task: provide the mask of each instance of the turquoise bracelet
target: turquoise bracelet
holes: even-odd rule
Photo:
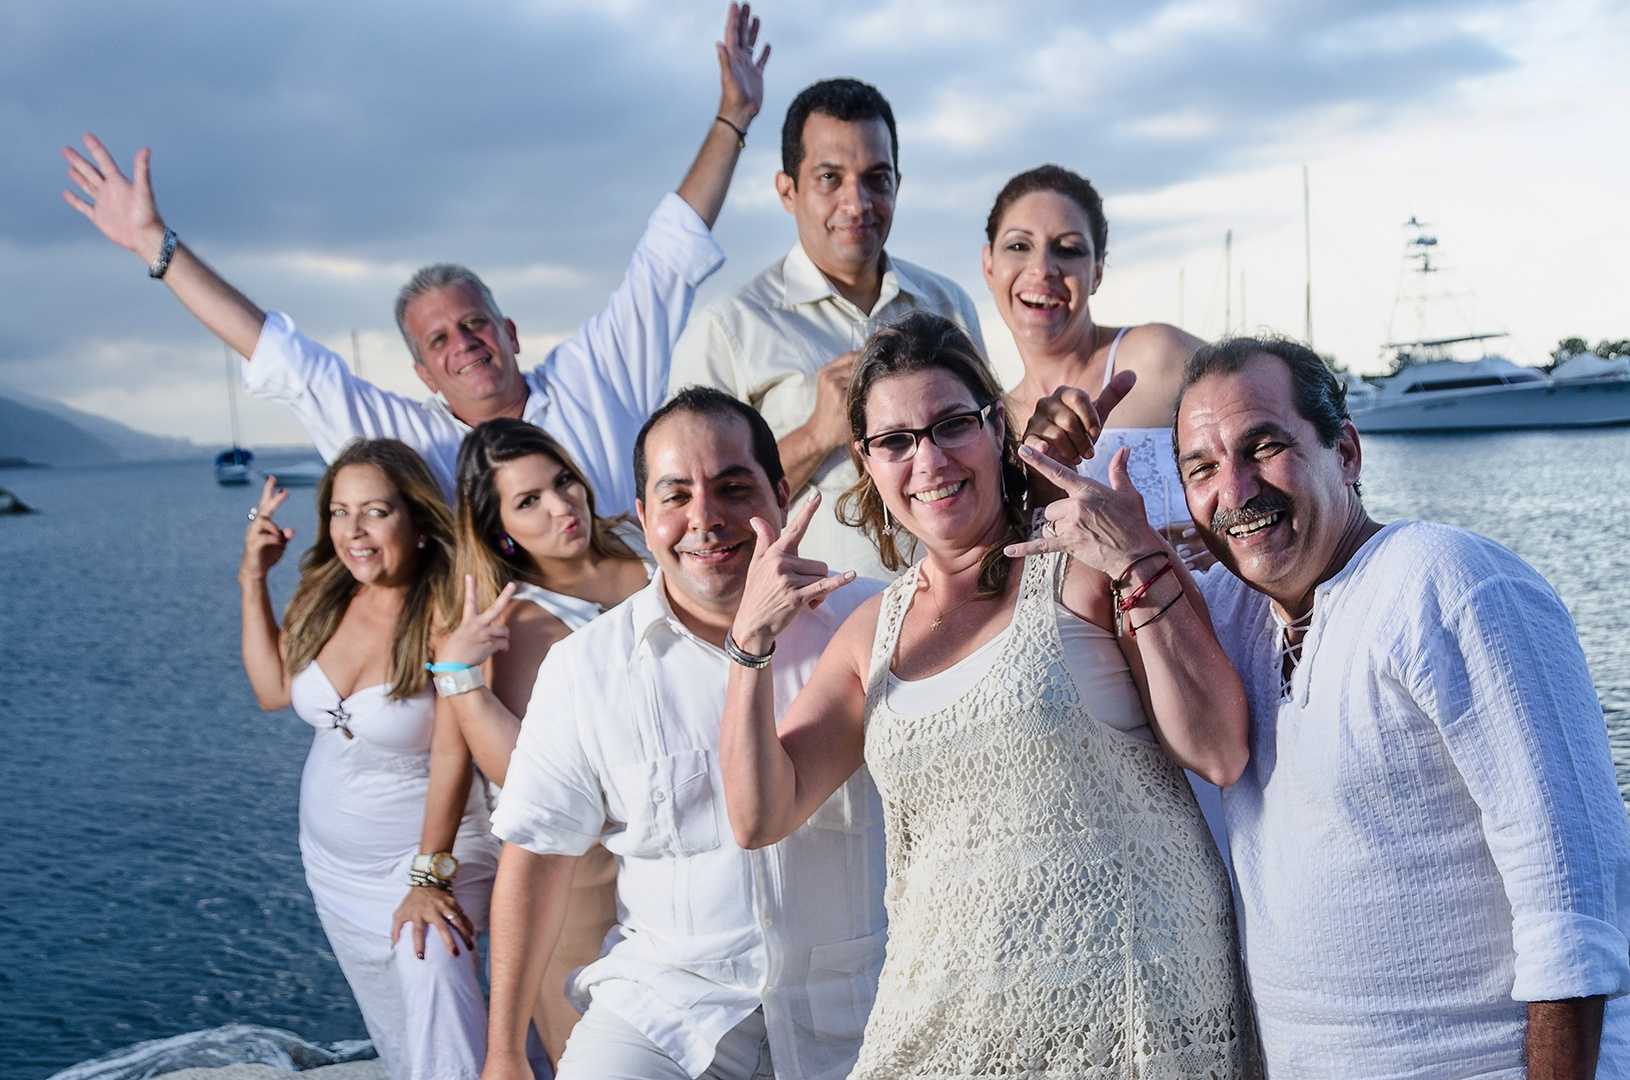
[[[436,674],[456,672],[471,669],[477,665],[457,662],[436,662],[424,664],[426,670]]]

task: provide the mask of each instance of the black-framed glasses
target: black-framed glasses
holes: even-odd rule
[[[989,414],[997,403],[993,402],[980,409],[951,415],[926,428],[918,429],[903,429],[876,434],[861,440],[862,453],[889,463],[905,462],[913,458],[925,436],[943,451],[971,445],[979,436]]]

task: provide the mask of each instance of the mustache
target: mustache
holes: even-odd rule
[[[1240,524],[1278,512],[1287,511],[1292,507],[1289,498],[1281,492],[1269,489],[1260,493],[1238,508],[1216,510],[1209,525],[1213,533],[1219,533]]]

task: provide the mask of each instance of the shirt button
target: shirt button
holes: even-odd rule
[[[761,926],[767,930],[773,926],[773,920],[769,918],[763,918]]]
[[[665,790],[658,789],[653,794],[653,800],[659,803],[665,801],[667,796]]]

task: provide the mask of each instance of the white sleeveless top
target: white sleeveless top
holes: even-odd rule
[[[1172,431],[1170,427],[1148,428],[1104,427],[1095,446],[1095,455],[1078,465],[1079,474],[1107,484],[1109,463],[1117,449],[1124,446],[1129,448],[1128,472],[1133,484],[1144,498],[1147,518],[1152,526],[1161,528],[1172,522],[1188,520],[1189,515],[1171,445]],[[1116,353],[1121,340],[1132,327],[1123,327],[1111,343],[1103,383],[1106,388],[1114,373]]]
[[[574,633],[607,610],[592,601],[552,591],[517,579],[514,598],[534,603],[556,617]],[[655,568],[655,564],[644,542],[643,534],[635,524],[621,523],[612,527],[613,531],[645,565],[648,581]]]
[[[882,798],[886,820],[888,953],[852,1080],[910,1077],[1043,1076],[1051,1079],[1244,1076],[1250,1019],[1243,991],[1228,879],[1182,772],[1155,743],[1129,737],[1100,720],[1069,669],[1055,611],[1066,555],[1027,558],[1011,628],[982,677],[957,700],[923,715],[902,715],[887,700],[887,673],[916,584],[915,567],[885,593],[874,641],[866,695],[864,758]]]

